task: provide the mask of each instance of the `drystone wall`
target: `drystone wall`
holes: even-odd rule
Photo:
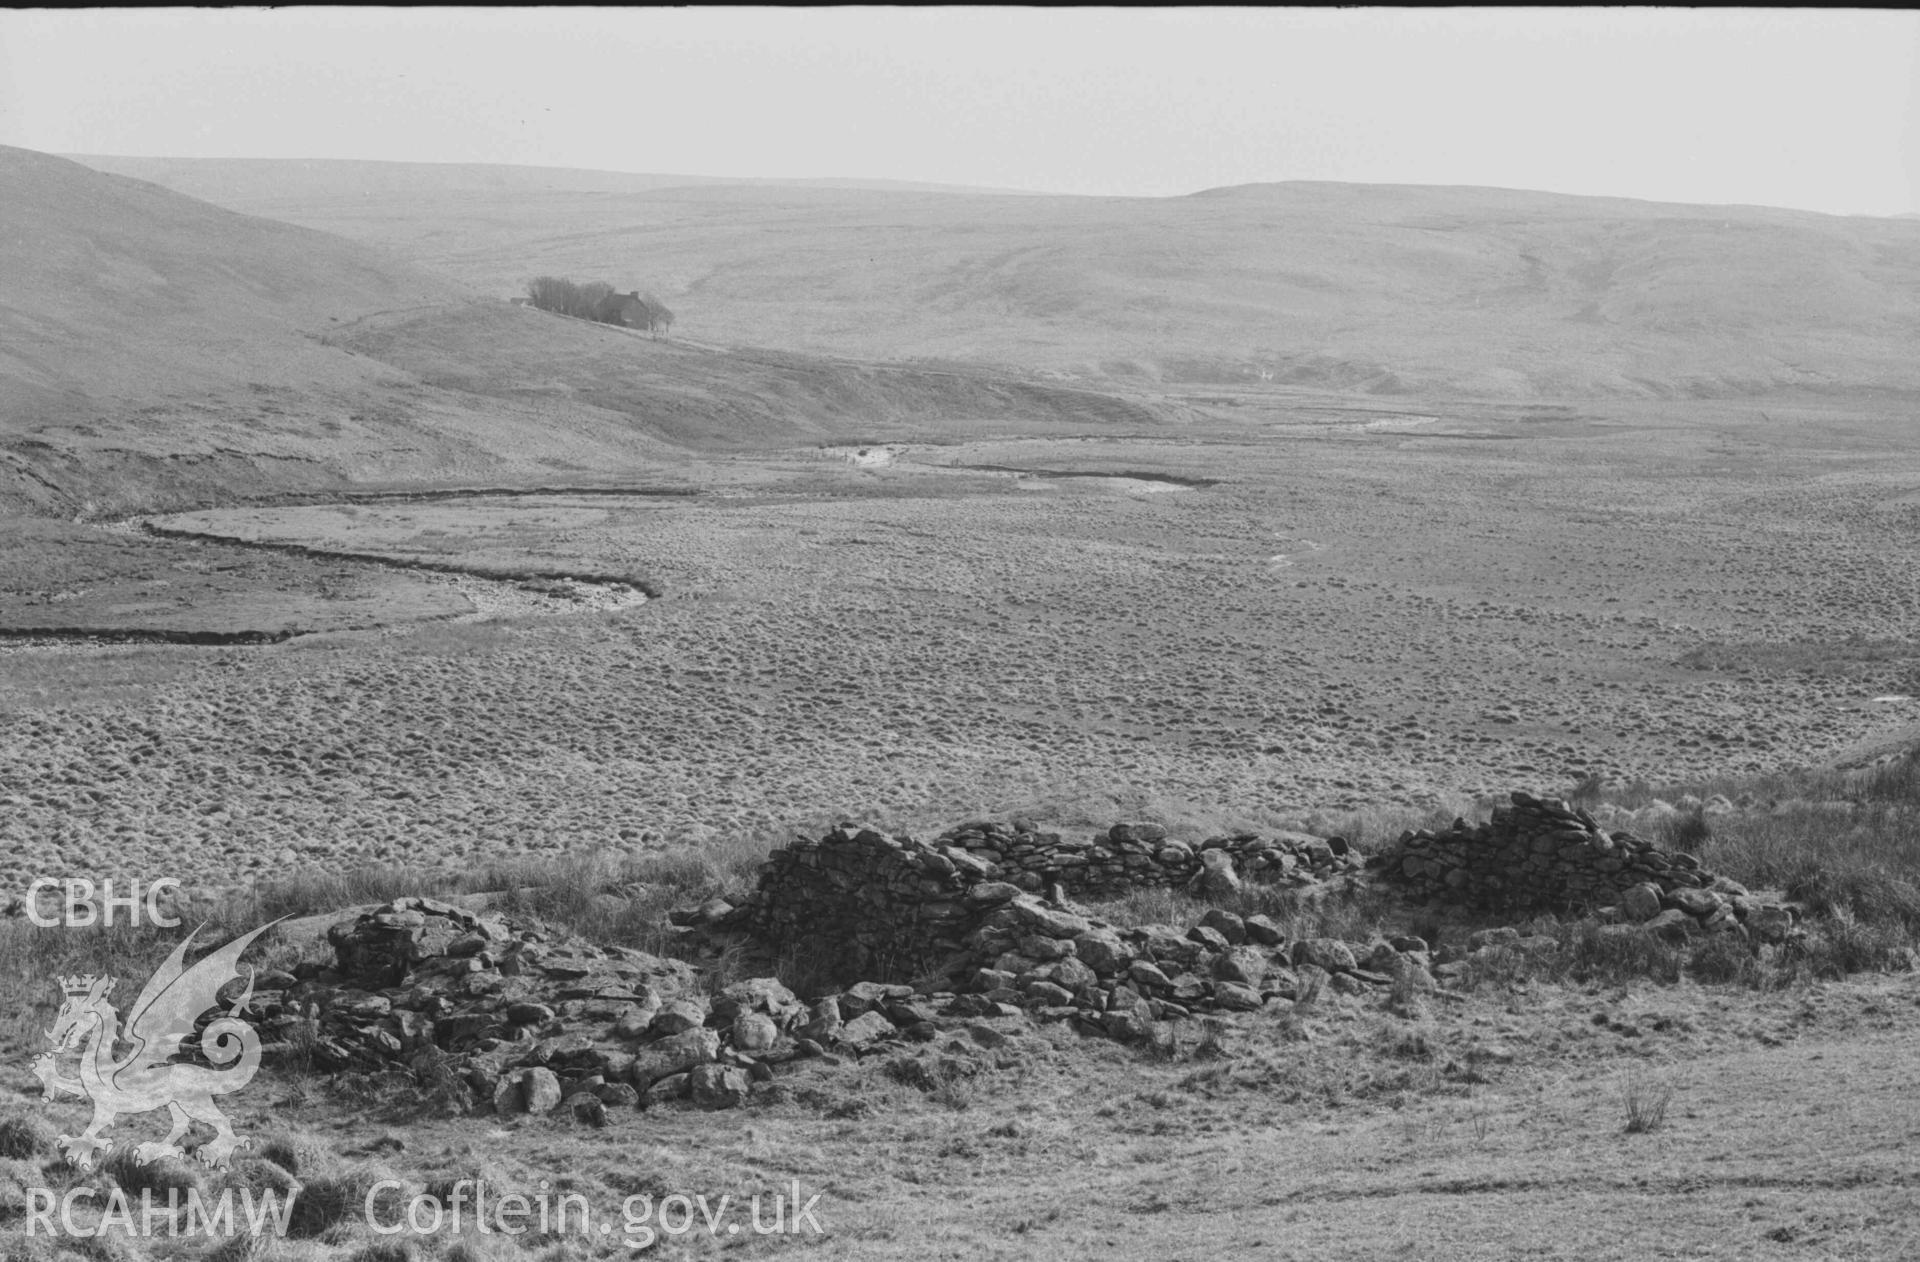
[[[1344,841],[1291,834],[1273,839],[1245,833],[1193,845],[1168,840],[1164,827],[1121,823],[1087,842],[999,823],[974,823],[952,830],[930,844],[843,824],[817,840],[803,838],[773,853],[762,867],[756,890],[718,924],[779,950],[805,951],[847,976],[880,977],[962,973],[973,960],[969,940],[986,912],[1012,895],[1040,890],[1108,897],[1135,888],[1181,886],[1202,894],[1231,892],[1245,879],[1303,887],[1358,872],[1361,862]],[[1002,887],[987,894],[981,885]]]
[[[1346,840],[1286,832],[1270,836],[1247,832],[1217,837],[1195,844],[1171,839],[1166,828],[1154,823],[1118,823],[1101,834],[1084,840],[1015,824],[976,821],[943,833],[934,844],[942,850],[959,849],[987,864],[988,874],[1034,892],[1056,884],[1071,894],[1103,898],[1139,888],[1190,885],[1203,878],[1209,855],[1228,857],[1237,876],[1262,883],[1307,886],[1360,867]]]

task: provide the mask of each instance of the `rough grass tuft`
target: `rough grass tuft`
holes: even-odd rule
[[[0,1159],[28,1161],[42,1160],[52,1157],[56,1152],[57,1132],[48,1120],[19,1106],[9,1106],[4,1112],[0,1112]]]
[[[340,1229],[349,1229],[362,1220],[369,1196],[378,1182],[390,1176],[366,1166],[352,1166],[336,1172],[317,1175],[304,1181],[301,1193],[294,1202],[288,1218],[288,1235],[298,1238],[318,1238]],[[382,1221],[392,1222],[400,1208],[402,1196],[399,1190],[390,1188],[384,1191],[385,1201],[376,1198],[376,1213]]]
[[[183,1157],[165,1157],[143,1164],[136,1159],[134,1148],[131,1144],[117,1144],[100,1163],[101,1173],[112,1178],[132,1198],[138,1198],[143,1190],[151,1190],[156,1202],[165,1201],[169,1190],[175,1188],[183,1199],[190,1190],[205,1186],[200,1166]]]
[[[1630,1134],[1650,1132],[1664,1125],[1668,1109],[1674,1094],[1674,1088],[1670,1083],[1655,1079],[1639,1066],[1630,1066],[1622,1079],[1622,1100],[1626,1118],[1625,1131]]]

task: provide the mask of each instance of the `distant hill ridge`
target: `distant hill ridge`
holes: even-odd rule
[[[746,184],[650,185],[664,177],[566,172],[480,170],[474,186],[448,184],[464,168],[381,167],[381,188],[325,164],[196,162],[170,169],[174,186],[233,206],[377,245],[499,298],[519,292],[533,274],[585,275],[654,288],[693,338],[863,359],[967,361],[1122,385],[1265,383],[1394,395],[1516,399],[1759,395],[1777,391],[1920,390],[1920,222],[1757,207],[1684,205],[1490,188],[1290,182],[1217,188],[1175,198],[1020,196]]]
[[[1787,219],[1852,220],[1920,218],[1920,214],[1899,214],[1887,216],[1846,215],[1753,203],[1707,203],[1671,202],[1611,195],[1575,194],[1487,185],[1357,183],[1340,181],[1295,180],[1259,182],[1212,187],[1184,195],[1191,198],[1238,197],[1270,197],[1278,199],[1299,199],[1312,197],[1343,198],[1356,203],[1375,200],[1388,204],[1395,198],[1504,210],[1527,207],[1557,214],[1573,212],[1588,215],[1608,209],[1629,217],[1650,212],[1671,215],[1690,215],[1709,219],[1732,212],[1742,215],[1776,216]]]
[[[343,159],[260,159],[182,158],[65,154],[65,158],[105,172],[145,180],[216,203],[310,195],[419,190],[466,191],[642,192],[665,188],[709,186],[846,189],[957,194],[1028,195],[1023,191],[958,185],[850,177],[774,178],[624,172],[582,168],[463,163],[438,163]]]

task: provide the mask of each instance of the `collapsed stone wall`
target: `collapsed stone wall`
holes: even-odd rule
[[[426,898],[403,898],[330,928],[333,963],[305,962],[294,975],[268,974],[255,994],[266,1057],[307,1061],[322,1070],[351,1072],[416,1093],[436,1092],[458,1107],[490,1106],[500,1114],[568,1111],[594,1125],[606,1124],[608,1109],[687,1099],[709,1108],[735,1107],[772,1077],[772,1066],[826,1049],[807,1034],[847,1033],[827,1041],[852,1054],[884,1039],[897,1042],[897,1021],[925,1019],[923,1011],[899,1007],[913,993],[906,987],[858,987],[809,1007],[773,977],[747,978],[709,993],[691,964],[624,947],[599,945]],[[893,1011],[892,1016],[859,1022],[870,1011]]]
[[[1183,886],[1202,892],[1226,892],[1247,879],[1299,887],[1357,872],[1361,863],[1344,841],[1289,834],[1269,839],[1250,833],[1214,838],[1195,846],[1168,840],[1165,828],[1148,824],[1117,824],[1097,838],[1081,841],[1001,823],[973,823],[950,831],[931,844],[844,824],[816,840],[803,838],[769,855],[752,895],[718,921],[718,928],[746,933],[774,950],[802,950],[847,976],[880,978],[963,972],[971,960],[968,940],[994,902],[975,893],[982,884],[1005,885],[1005,894],[1046,890],[1108,896],[1136,888]]]
[[[1246,832],[1211,838],[1196,845],[1169,838],[1167,828],[1153,823],[1119,823],[1097,836],[1083,840],[1018,824],[974,821],[939,836],[936,847],[961,849],[987,864],[989,875],[1033,892],[1057,884],[1070,893],[1103,898],[1139,888],[1189,885],[1201,877],[1210,852],[1226,854],[1238,876],[1264,883],[1303,886],[1358,869],[1359,863],[1345,839],[1286,832],[1269,836]]]
[[[931,1082],[1002,1065],[1030,1022],[1069,1022],[1080,1032],[1128,1041],[1159,1038],[1167,1021],[1302,1000],[1320,991],[1430,990],[1460,975],[1462,953],[1407,936],[1358,944],[1323,938],[1288,941],[1273,920],[1210,906],[1193,926],[1116,927],[1065,901],[1065,888],[1111,891],[1184,882],[1197,893],[1221,893],[1247,876],[1301,885],[1353,872],[1358,858],[1329,839],[1235,835],[1185,847],[1154,825],[1118,825],[1083,845],[1007,824],[968,824],[929,844],[847,825],[774,851],[739,908],[718,900],[673,915],[697,945],[750,939],[763,960],[786,949],[821,951],[841,964],[841,988],[803,1000],[772,976],[751,977],[709,992],[690,964],[618,946],[598,946],[429,899],[401,899],[331,929],[334,962],[259,976],[255,996],[268,1052],[421,1086],[430,1082],[503,1113],[568,1109],[599,1125],[610,1107],[686,1099],[709,1108],[740,1105],[789,1061],[890,1055],[902,1081]],[[1690,855],[1665,852],[1561,802],[1518,793],[1486,823],[1410,833],[1368,864],[1377,878],[1450,909],[1502,912],[1594,909],[1610,934],[1732,932],[1774,942],[1794,933],[1792,912],[1706,870]],[[1465,957],[1557,947],[1504,927],[1472,934]]]
[[[1449,910],[1520,914],[1540,912],[1596,912],[1605,920],[1662,921],[1656,926],[1706,930],[1749,929],[1765,940],[1777,940],[1791,928],[1791,913],[1783,907],[1764,903],[1738,883],[1705,869],[1693,854],[1665,851],[1627,831],[1608,832],[1587,812],[1555,798],[1540,798],[1515,790],[1508,806],[1494,809],[1489,820],[1475,825],[1458,818],[1446,831],[1415,830],[1404,833],[1387,852],[1367,860],[1368,869],[1415,897]]]
[[[1020,1030],[1036,1022],[1070,1021],[1084,1033],[1130,1041],[1151,1038],[1158,1023],[1207,1012],[1250,1011],[1325,984],[1356,991],[1409,974],[1431,986],[1424,943],[1411,939],[1360,953],[1333,939],[1287,943],[1271,920],[1211,908],[1193,928],[1122,928],[972,872],[959,889],[940,881],[955,912],[937,921],[955,946],[947,971],[910,985],[863,980],[806,1001],[772,976],[751,977],[708,993],[689,964],[630,949],[547,936],[542,930],[424,898],[400,899],[329,930],[335,960],[262,976],[255,996],[267,1055],[391,1080],[403,1091],[439,1090],[464,1105],[489,1103],[498,1113],[568,1111],[602,1125],[610,1108],[684,1099],[709,1108],[735,1107],[774,1078],[776,1068],[793,1061],[889,1055],[903,1081],[931,1081],[1003,1065]],[[857,831],[799,848],[800,855],[893,856],[879,865],[907,872],[909,859],[943,858],[927,847]]]

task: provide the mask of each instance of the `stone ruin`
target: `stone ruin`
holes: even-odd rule
[[[1359,873],[1360,861],[1345,841],[1290,834],[1268,839],[1251,833],[1213,838],[1196,846],[1169,840],[1163,826],[1119,823],[1100,836],[1083,842],[1013,825],[973,822],[926,844],[844,824],[817,840],[803,838],[775,852],[762,867],[757,887],[738,908],[711,920],[714,928],[739,932],[776,951],[798,950],[831,960],[833,970],[854,977],[908,976],[936,970],[957,977],[978,964],[980,949],[970,941],[995,902],[978,892],[982,886],[1005,886],[998,898],[1047,889],[1058,904],[1071,892],[1106,898],[1143,888],[1182,887],[1202,896],[1230,894],[1244,879],[1294,887],[1319,885]]]
[[[1606,831],[1589,813],[1553,798],[1539,799],[1518,790],[1510,795],[1511,806],[1496,808],[1487,822],[1471,825],[1459,818],[1444,832],[1421,830],[1405,832],[1388,852],[1368,860],[1369,870],[1414,897],[1453,913],[1595,913],[1605,922],[1637,924],[1669,937],[1723,931],[1779,942],[1793,930],[1792,909],[1763,901],[1739,883],[1705,870],[1695,856],[1682,852],[1667,853],[1627,831]]]
[[[553,937],[538,927],[420,897],[398,900],[329,930],[334,961],[258,978],[256,993],[269,1052],[437,1089],[503,1113],[566,1110],[601,1125],[609,1108],[687,1099],[707,1108],[739,1105],[789,1062],[886,1055],[902,1080],[924,1084],[987,1067],[1019,1028],[1059,1021],[1088,1036],[1159,1042],[1170,1022],[1201,1014],[1245,1012],[1332,991],[1430,990],[1460,973],[1462,953],[1409,936],[1357,945],[1327,938],[1290,941],[1271,919],[1208,906],[1193,926],[1116,927],[1068,900],[1068,890],[1101,894],[1180,885],[1205,898],[1254,880],[1325,892],[1365,881],[1359,857],[1340,839],[1240,834],[1185,846],[1154,825],[1121,824],[1082,844],[1022,827],[983,823],[956,828],[929,844],[847,824],[774,851],[738,908],[718,900],[673,915],[692,945],[744,947],[772,973],[781,957],[837,979],[827,993],[805,1000],[769,974],[706,991],[693,965],[631,949]],[[1486,823],[1410,833],[1368,864],[1373,879],[1452,912],[1596,911],[1609,933],[1737,933],[1772,941],[1792,932],[1792,913],[1626,833],[1606,833],[1585,812],[1518,793]],[[1473,934],[1469,952],[1538,945],[1503,927]]]
[[[328,930],[334,961],[261,977],[255,994],[270,1055],[417,1085],[431,1081],[466,1105],[479,1100],[504,1113],[567,1110],[601,1123],[608,1108],[687,1099],[707,1107],[732,1107],[791,1059],[856,1057],[934,1043],[944,1073],[978,1071],[1010,1037],[995,1025],[1071,1020],[1083,1033],[1131,1040],[1152,1037],[1154,1024],[1206,1012],[1253,1010],[1340,972],[1348,988],[1388,984],[1393,965],[1382,957],[1369,972],[1341,942],[1286,943],[1272,921],[1211,908],[1194,928],[1116,928],[1065,902],[1064,886],[1105,891],[1176,884],[1219,893],[1244,871],[1293,886],[1357,874],[1359,859],[1338,839],[1227,837],[1188,847],[1151,825],[1120,825],[1086,845],[995,823],[958,828],[931,845],[847,826],[774,852],[741,908],[716,903],[676,916],[695,936],[749,937],[764,954],[798,946],[837,954],[847,974],[901,975],[908,962],[928,966],[913,982],[860,979],[808,1002],[768,975],[705,993],[691,964],[621,947],[552,938],[539,928],[427,898],[400,899]],[[931,1081],[921,1061],[907,1058],[902,1080]]]

